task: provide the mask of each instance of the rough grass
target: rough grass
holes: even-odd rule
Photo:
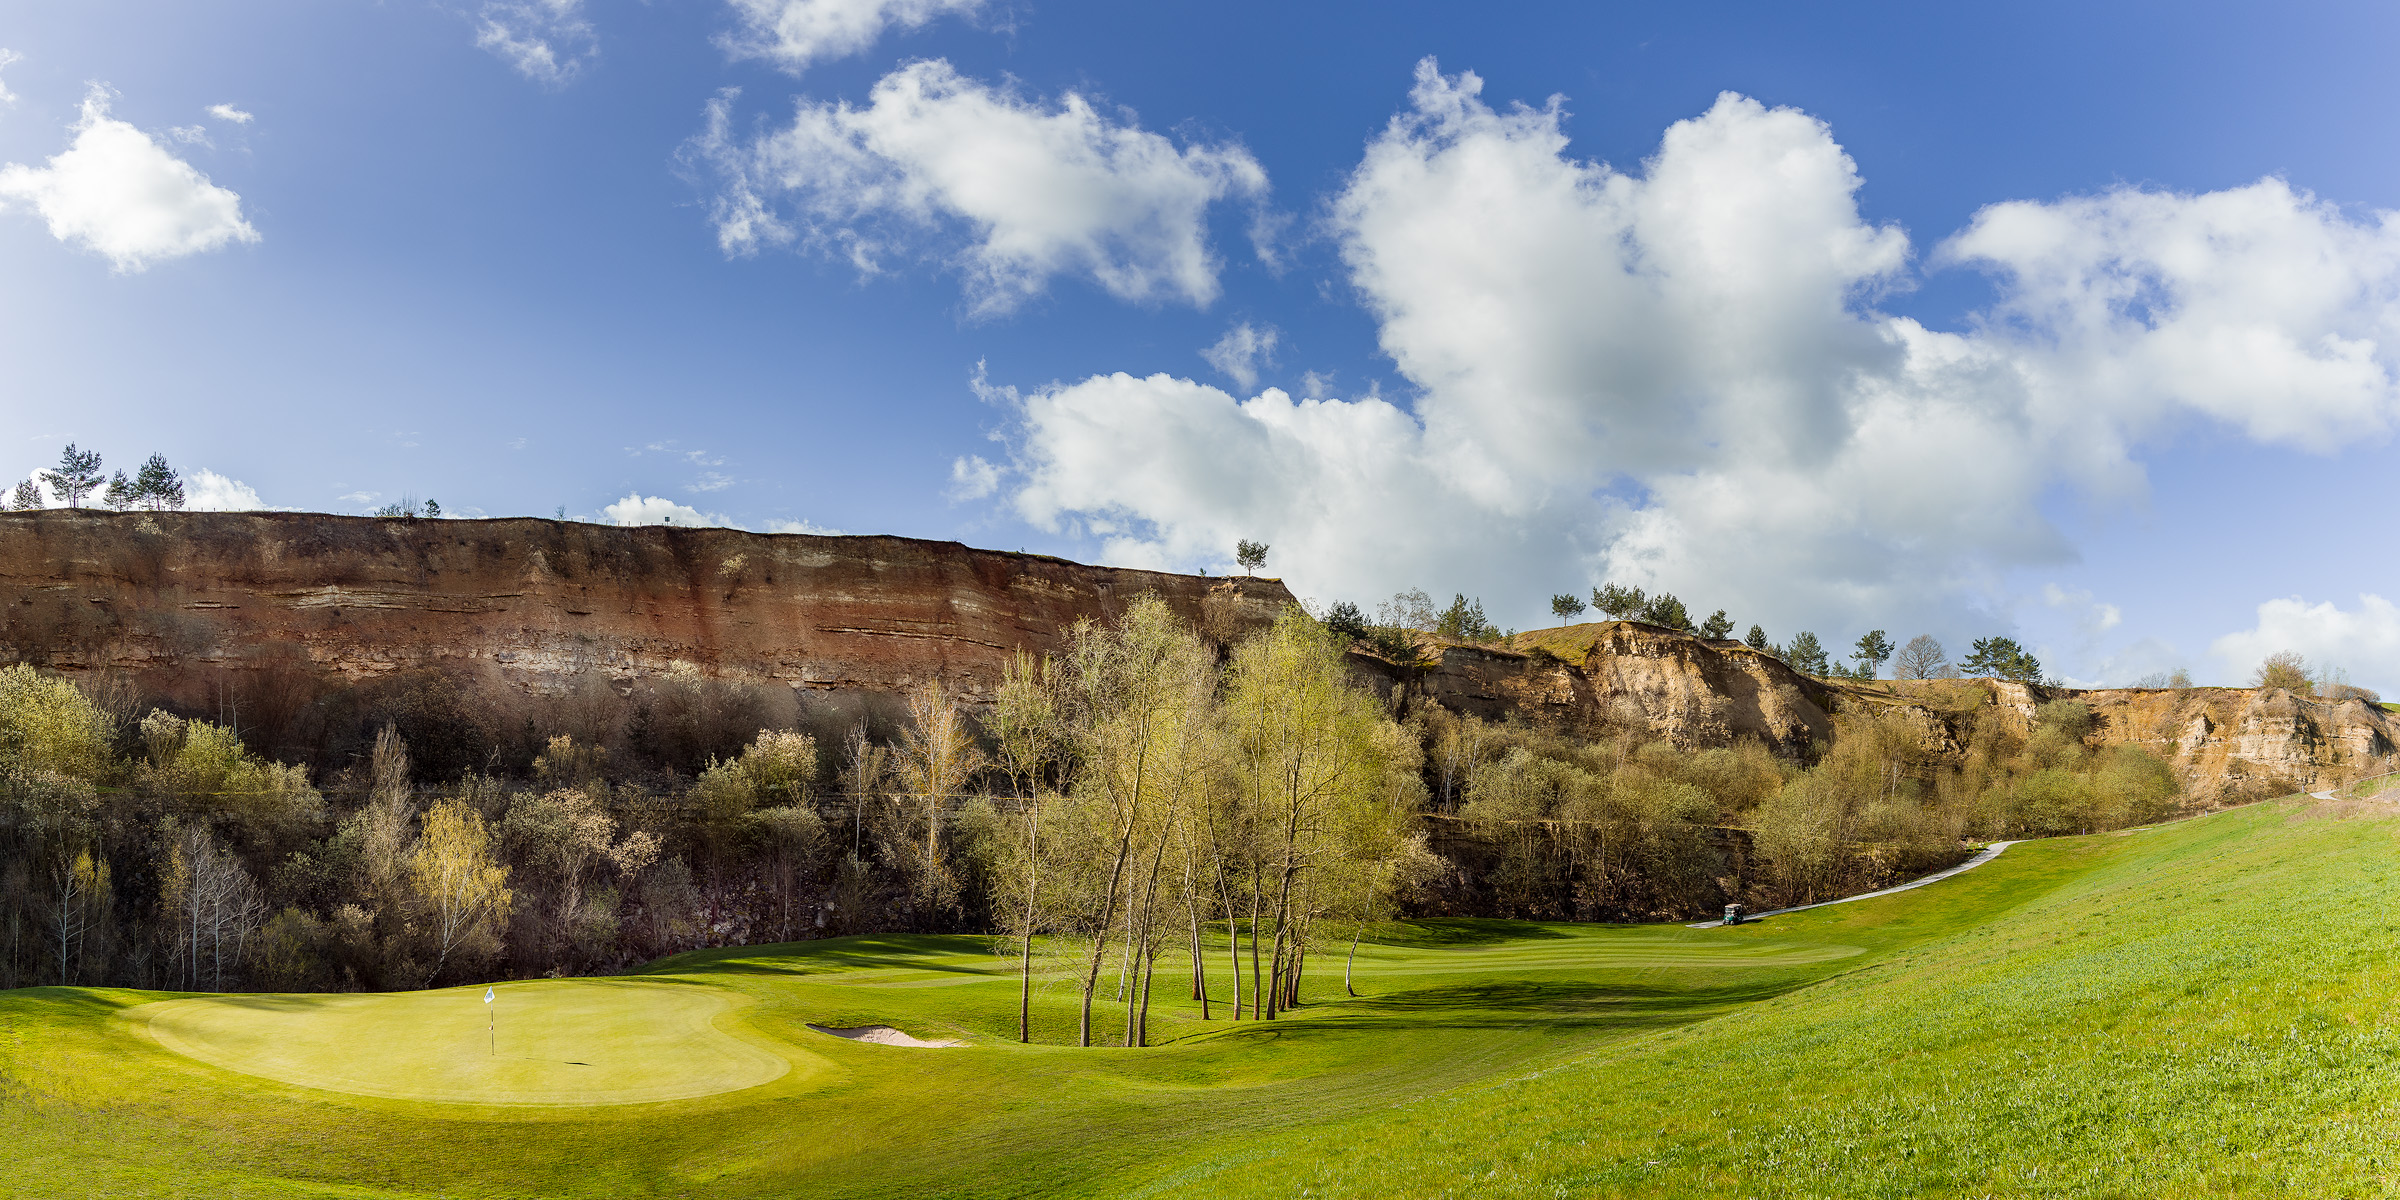
[[[1707,1022],[1607,1046],[1566,1065],[1241,1147],[1193,1154],[1171,1171],[1122,1178],[1126,1193],[1231,1195],[2058,1196],[2385,1196],[2400,1188],[2400,1035],[2392,1002],[2400,986],[2394,821],[2385,813],[2328,818],[2318,806],[2262,805],[2174,826],[2018,846],[1988,867],[1917,892],[1770,921],[1761,933],[1884,944],[1890,951],[1836,978]]]
[[[553,984],[562,1013],[612,989],[644,1004],[656,992],[703,995],[709,1031],[795,1065],[776,1079],[692,1099],[596,1106],[465,1104],[357,1093],[435,1051],[386,1047],[309,1088],[169,1051],[147,1033],[160,995],[65,988],[0,993],[0,1192],[25,1195],[359,1196],[1263,1194],[2082,1195],[2385,1195],[2400,1079],[2392,1018],[2394,823],[2387,814],[2313,819],[2309,809],[2262,806],[2148,831],[2020,845],[1984,868],[1920,890],[1724,930],[1438,921],[1405,926],[1359,952],[1360,999],[1342,998],[1339,961],[1312,966],[1308,1007],[1275,1024],[1204,1022],[1176,993],[1183,965],[1161,972],[1152,1050],[1072,1049],[1073,989],[1055,978],[1037,993],[1037,1045],[1013,1044],[1015,980],[982,938],[866,938],[679,956],[632,980]],[[848,1042],[806,1030],[887,1022],[919,1037],[964,1037],[965,1049],[909,1049]],[[413,1012],[413,1036],[462,1041],[435,999],[363,998]],[[295,1036],[339,1006],[309,997]],[[1122,1030],[1122,1010],[1102,1005],[1099,1028]]]

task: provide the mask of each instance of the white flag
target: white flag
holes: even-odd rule
[[[494,991],[489,986],[483,999],[487,1005],[494,1003]]]

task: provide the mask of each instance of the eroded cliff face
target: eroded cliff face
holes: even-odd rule
[[[1189,621],[1236,633],[1269,622],[1292,598],[1279,581],[1123,570],[906,538],[765,535],[722,529],[605,526],[534,519],[420,521],[277,513],[128,513],[55,510],[0,514],[0,658],[72,671],[122,671],[144,694],[200,707],[234,675],[295,667],[353,682],[429,666],[523,693],[561,693],[592,677],[620,684],[673,670],[810,691],[898,692],[931,677],[972,703],[989,699],[1011,652],[1055,650],[1078,619],[1108,620],[1145,591],[1158,594]]]
[[[1292,598],[1279,581],[1131,571],[903,538],[761,535],[726,529],[612,527],[534,519],[402,521],[309,514],[151,514],[53,510],[0,514],[0,660],[121,675],[144,697],[198,711],[264,677],[298,674],[352,685],[430,667],[481,689],[536,696],[681,672],[814,694],[891,695],[932,678],[969,703],[988,702],[1013,651],[1055,651],[1078,619],[1108,620],[1144,591],[1158,594],[1184,618],[1227,638],[1267,624]],[[1631,728],[1690,749],[1749,738],[1796,758],[1836,736],[1834,712],[1877,710],[1911,725],[1930,752],[1957,755],[1984,711],[2029,730],[2041,703],[2069,697],[2092,707],[2092,745],[2140,744],[2172,762],[2195,795],[2286,786],[2317,789],[2400,767],[2400,718],[2359,701],[2324,702],[2278,690],[2220,689],[2071,691],[1989,680],[1827,684],[1735,642],[1705,640],[1641,623],[1617,621],[1527,632],[1508,647],[1424,641],[1422,666],[1399,666],[1359,651],[1350,658],[1362,681],[1491,720],[1512,717],[1588,737]]]
[[[1634,727],[1684,748],[1708,748],[1752,737],[1782,754],[1798,757],[1834,735],[1832,690],[1772,657],[1731,641],[1705,640],[1637,622],[1617,621],[1521,635],[1514,647],[1426,640],[1419,647],[1427,665],[1411,670],[1359,652],[1352,660],[1387,693],[1396,686],[1454,711],[1491,719],[1520,717],[1543,727],[1588,736]]]
[[[1878,714],[1907,726],[1930,754],[1963,756],[1977,722],[1989,714],[2021,734],[2030,732],[2041,704],[2063,699],[2080,700],[2092,710],[2091,746],[2139,745],[2171,763],[2195,799],[2294,789],[2321,789],[2400,768],[2400,716],[2359,700],[2323,701],[2277,689],[2063,689],[1988,679],[1858,684],[1815,680],[1735,641],[1708,640],[1637,622],[1614,621],[1521,633],[1509,647],[1424,641],[1425,667],[1407,670],[1359,652],[1352,659],[1387,692],[1397,686],[1452,710],[1491,719],[1521,718],[1539,726],[1591,736],[1633,727],[1689,750],[1722,746],[1748,736],[1789,757],[1803,757],[1835,736],[1833,713]]]

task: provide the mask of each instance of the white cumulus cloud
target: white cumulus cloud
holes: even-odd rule
[[[532,81],[548,87],[561,87],[573,81],[599,54],[596,33],[583,13],[582,0],[485,0],[476,17],[476,46],[491,52]]]
[[[1233,326],[1215,343],[1199,352],[1206,362],[1246,391],[1255,387],[1262,367],[1272,367],[1280,333],[1271,326],[1255,327],[1246,321]]]
[[[2269,654],[2285,650],[2300,652],[2314,668],[2343,668],[2354,681],[2375,687],[2389,695],[2400,691],[2400,607],[2377,594],[2360,594],[2357,607],[2346,611],[2330,601],[2313,604],[2298,596],[2268,600],[2257,607],[2254,627],[2224,635],[2211,643],[2211,653],[2223,667],[2228,681],[2244,683]]]
[[[704,513],[690,506],[676,503],[664,497],[644,497],[637,491],[603,508],[603,513],[611,523],[622,526],[660,525],[717,526],[731,524],[723,515]]]
[[[22,60],[22,55],[0,46],[0,71]],[[18,97],[6,87],[4,80],[0,80],[0,105],[13,106],[17,101]]]
[[[255,511],[268,509],[257,491],[245,483],[206,469],[191,471],[184,479],[186,506],[190,511]]]
[[[737,57],[762,58],[796,74],[816,62],[840,58],[868,49],[889,27],[918,28],[945,14],[969,15],[982,8],[985,0],[728,0],[739,30],[724,40],[725,49]]]
[[[805,520],[787,519],[780,519],[769,522],[765,532],[776,534],[798,534],[822,536],[840,536],[844,532],[838,529],[819,526]]]
[[[995,493],[1000,485],[1000,469],[979,455],[970,455],[954,459],[951,472],[951,483],[945,494],[953,501],[967,501],[984,499]]]
[[[253,114],[239,109],[229,103],[220,103],[209,107],[206,111],[213,118],[231,123],[247,125],[255,119]]]
[[[39,168],[13,163],[0,167],[0,204],[19,203],[41,215],[55,239],[102,253],[119,272],[138,272],[155,262],[213,250],[233,242],[256,243],[261,235],[242,218],[239,195],[217,185],[142,131],[109,115],[110,92],[95,86],[83,102],[71,146]]]
[[[1206,215],[1222,199],[1264,197],[1267,176],[1248,151],[1233,143],[1178,145],[1122,116],[1111,116],[1074,91],[1047,105],[961,76],[944,60],[906,64],[877,82],[865,107],[801,100],[791,124],[747,139],[734,133],[730,92],[710,104],[707,130],[686,147],[686,159],[716,174],[713,218],[724,251],[743,255],[768,245],[795,245],[840,256],[869,276],[894,257],[938,256],[964,274],[971,303],[980,312],[1007,311],[1061,275],[1084,276],[1120,299],[1141,302],[1179,300],[1203,307],[1217,297],[1219,260],[1210,247]]]
[[[1422,63],[1409,104],[1374,140],[1329,209],[1329,229],[1388,354],[1414,391],[1405,408],[1374,395],[1296,400],[1273,388],[1246,400],[1184,378],[1105,374],[1012,397],[1016,512],[1036,524],[1098,538],[1112,560],[1158,566],[1218,561],[1240,536],[1271,542],[1298,591],[1365,601],[1405,586],[1483,592],[1503,620],[1533,621],[1543,597],[1606,578],[1676,591],[1705,608],[1844,638],[1868,627],[1924,629],[1950,639],[1987,631],[2009,569],[2072,561],[2074,548],[2036,502],[2061,484],[2104,499],[2140,494],[2140,442],[2178,423],[2213,422],[2254,439],[2314,448],[2387,431],[2400,404],[2400,224],[2387,214],[2357,219],[2274,180],[2203,196],[2139,191],[1992,206],[1937,252],[1938,264],[1990,271],[1999,300],[1959,332],[1880,312],[1877,298],[1914,284],[1909,237],[1858,212],[1859,169],[1820,120],[1731,94],[1671,128],[1635,170],[1571,157],[1561,105],[1493,107],[1473,74],[1447,75]],[[2105,629],[2116,614],[2084,597],[2084,623]]]

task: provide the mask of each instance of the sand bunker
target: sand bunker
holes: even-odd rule
[[[829,1027],[810,1023],[807,1027],[818,1032],[850,1040],[883,1045],[918,1048],[935,1048],[964,1046],[970,1044],[960,1040],[921,1040],[889,1026],[877,1025],[843,1028]]]

